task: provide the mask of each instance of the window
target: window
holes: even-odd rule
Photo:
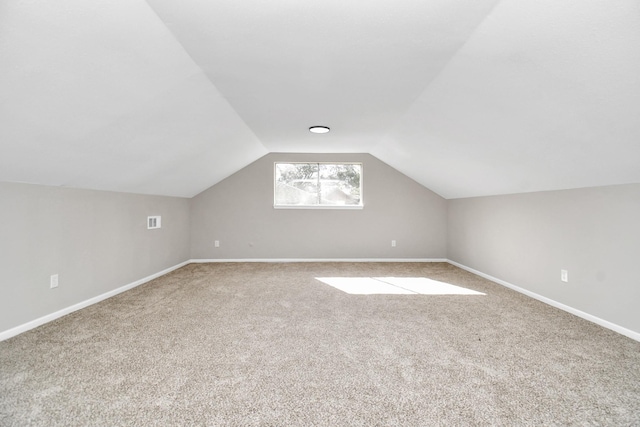
[[[363,208],[362,193],[362,163],[282,163],[276,162],[275,167],[274,198],[274,208]]]

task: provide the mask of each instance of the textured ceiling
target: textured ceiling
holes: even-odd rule
[[[503,0],[290,1],[171,0],[62,0],[58,2],[3,0],[0,11],[0,180],[185,197],[193,196],[269,152],[369,152],[446,198],[452,198],[640,182],[640,1],[573,0],[569,1]],[[311,135],[306,129],[315,123],[333,127],[328,135]]]

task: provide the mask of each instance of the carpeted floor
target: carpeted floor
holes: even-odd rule
[[[223,263],[219,264],[191,264],[137,288],[0,343],[0,425],[5,426],[315,426],[592,425],[623,426],[640,425],[640,343],[529,298],[444,263]],[[316,277],[426,277],[480,292],[486,295],[350,295],[321,282]]]

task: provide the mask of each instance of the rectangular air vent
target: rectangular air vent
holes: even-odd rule
[[[147,228],[150,229],[157,229],[161,228],[161,216],[148,216],[147,223]]]

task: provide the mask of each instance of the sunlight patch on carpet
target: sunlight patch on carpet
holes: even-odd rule
[[[316,277],[317,280],[343,292],[350,294],[364,295],[387,294],[424,295],[487,295],[480,292],[447,283],[434,280],[422,277]]]

